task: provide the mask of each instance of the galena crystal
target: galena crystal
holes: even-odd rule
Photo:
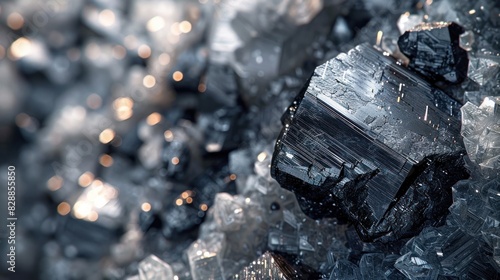
[[[155,255],[150,255],[139,263],[139,280],[166,280],[173,279],[174,276],[170,265],[164,262]]]
[[[486,97],[483,102],[479,107],[469,102],[464,105],[461,109],[462,113],[462,135],[464,139],[464,143],[469,157],[472,161],[478,164],[486,177],[495,177],[500,175],[500,97]]]
[[[360,45],[346,54],[342,54],[317,68],[310,82],[284,116],[284,128],[276,144],[271,170],[273,177],[285,188],[292,190],[296,195],[305,213],[314,218],[329,217],[345,217],[354,223],[359,234],[366,241],[380,240],[388,241],[414,235],[420,231],[424,224],[430,225],[442,223],[442,218],[451,202],[451,187],[457,180],[468,178],[468,173],[463,164],[464,149],[460,140],[459,104],[418,76],[396,64],[391,58],[386,57],[368,45]]]
[[[452,83],[460,83],[467,77],[468,61],[467,51],[460,47],[460,34],[464,33],[464,28],[453,22],[436,22],[434,23],[422,23],[407,31],[399,38],[398,43],[401,52],[410,59],[409,67],[434,82],[441,81]]]

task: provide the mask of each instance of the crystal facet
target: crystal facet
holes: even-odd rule
[[[170,265],[164,262],[155,255],[151,255],[139,263],[139,280],[168,280],[173,279],[174,276]]]
[[[468,59],[467,52],[460,47],[460,34],[464,33],[464,28],[453,22],[449,23],[439,22],[437,23],[422,23],[407,31],[399,38],[398,43],[401,52],[410,59],[409,67],[432,81],[445,81],[451,83],[460,83],[467,77]]]
[[[456,181],[469,177],[462,160],[464,149],[460,141],[459,105],[445,94],[417,76],[403,68],[371,47],[360,45],[347,54],[343,54],[317,68],[308,85],[283,117],[284,128],[277,142],[271,169],[272,175],[282,186],[295,192],[303,210],[311,217],[316,218],[332,216],[345,217],[354,222],[360,235],[366,240],[390,240],[418,233],[424,223],[438,224],[451,202],[451,187]]]

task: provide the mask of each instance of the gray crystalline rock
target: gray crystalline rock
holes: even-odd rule
[[[139,280],[168,280],[173,279],[174,275],[172,269],[169,264],[164,262],[155,255],[150,255],[139,263]]]
[[[469,158],[474,162],[479,165],[484,176],[494,178],[500,175],[500,97],[486,97],[483,102],[479,107],[469,102],[461,108],[462,114],[462,135],[464,138],[464,142]]]
[[[217,19],[213,25],[210,42],[210,54],[213,62],[231,65],[241,79],[239,84],[243,84],[243,97],[246,102],[254,103],[258,98],[258,92],[262,92],[268,82],[301,66],[314,55],[317,59],[321,59],[324,54],[321,48],[325,43],[340,9],[340,5],[347,1],[341,0],[308,0],[304,1],[266,0],[249,1],[225,0],[216,6],[215,13]]]
[[[270,173],[283,187],[295,192],[304,212],[313,218],[328,217],[343,217],[353,222],[363,240],[375,240],[388,241],[417,234],[425,225],[440,224],[451,202],[451,187],[457,180],[468,178],[468,173],[463,164],[464,149],[460,140],[459,104],[413,73],[401,67],[394,61],[366,45],[360,45],[346,54],[342,54],[317,68],[309,83],[283,117],[284,127],[276,145]]]
[[[475,238],[456,227],[452,226],[444,226],[439,228],[427,228],[422,231],[421,234],[411,239],[401,250],[401,256],[396,262],[394,266],[409,279],[437,279],[441,277],[458,277],[461,279],[500,279],[500,270],[493,265],[492,258],[485,253],[489,250],[483,240]]]
[[[330,276],[330,280],[342,279],[349,280],[355,280],[362,279],[361,276],[358,266],[346,260],[338,260],[335,264]]]

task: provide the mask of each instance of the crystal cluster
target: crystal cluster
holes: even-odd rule
[[[285,115],[283,132],[277,142],[272,167],[272,174],[282,186],[295,192],[305,212],[315,218],[332,216],[345,217],[356,224],[359,233],[367,240],[381,239],[389,240],[412,235],[420,230],[424,223],[438,224],[451,202],[451,186],[457,181],[468,177],[462,158],[464,151],[459,139],[459,104],[437,89],[369,46],[360,45],[347,54],[343,54],[317,68],[307,87]]]

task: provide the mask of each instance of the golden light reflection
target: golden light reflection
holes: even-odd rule
[[[148,45],[142,44],[144,45],[139,46],[137,53],[138,53],[139,57],[143,58],[141,59],[146,59],[150,57],[151,55],[151,49]]]
[[[132,99],[127,97],[121,97],[116,99],[113,103],[113,107],[115,111],[115,117],[117,120],[122,121],[129,119],[133,114],[133,109],[134,103]]]
[[[179,82],[183,79],[183,73],[179,71],[176,71],[174,72],[172,78],[173,76],[174,81]]]
[[[32,45],[31,41],[24,37],[22,37],[13,42],[10,48],[10,53],[13,59],[15,60],[20,59],[30,54],[32,50]]]
[[[108,9],[106,9],[100,12],[98,17],[99,19],[99,21],[103,26],[108,27],[112,26],[115,22],[116,18],[114,12]]]
[[[236,180],[237,177],[236,174],[232,174],[229,176],[230,180],[234,181],[235,180]]]
[[[202,211],[207,211],[208,210],[208,206],[206,204],[202,204],[201,203],[200,208]]]
[[[143,204],[142,202],[141,209],[141,210],[145,212],[149,212],[151,209],[152,208],[150,203],[146,202],[144,202]]]
[[[183,33],[189,33],[191,31],[192,27],[191,23],[188,21],[181,21],[183,22],[179,23],[179,31]]]
[[[201,82],[198,86],[198,91],[202,93],[206,91],[206,85],[202,83]]]
[[[64,216],[70,213],[71,209],[71,206],[66,202],[61,202],[57,207],[57,211],[60,215]]]
[[[99,141],[104,144],[106,144],[112,141],[115,136],[115,132],[111,129],[109,128],[102,131],[99,136]]]
[[[57,175],[56,175],[52,177],[47,181],[47,186],[50,191],[54,191],[59,190],[62,186],[64,181],[62,177]]]
[[[160,114],[156,112],[154,112],[147,117],[146,121],[148,125],[153,126],[159,123],[160,123],[162,118]]]
[[[376,44],[378,47],[381,43],[382,37],[383,37],[383,33],[382,31],[378,31],[377,34],[376,40]]]
[[[191,204],[193,202],[193,198],[189,197],[187,198],[186,199],[186,203]]]
[[[100,157],[99,162],[100,164],[105,167],[108,167],[112,166],[113,162],[113,158],[109,155],[108,154],[104,154]]]
[[[259,162],[263,162],[267,157],[267,154],[265,152],[261,152],[257,157],[257,159]]]
[[[7,17],[7,24],[10,28],[14,30],[18,30],[22,28],[24,24],[24,19],[22,15],[16,12],[12,13]]]
[[[154,76],[150,75],[146,75],[143,79],[143,85],[147,88],[151,88],[155,86],[156,82],[156,80]]]
[[[95,211],[91,211],[87,217],[88,220],[92,222],[93,222],[97,221],[98,217],[98,213]]]
[[[173,140],[173,136],[174,138],[173,132],[169,130],[166,130],[164,133],[165,140],[168,142],[174,141]]]
[[[186,191],[182,193],[181,196],[184,200],[185,199],[189,197],[189,193]]]
[[[183,204],[183,200],[181,199],[177,199],[175,203],[177,206],[181,206]]]
[[[179,164],[180,161],[178,157],[173,157],[171,160],[172,164],[175,165]]]
[[[94,179],[94,177],[93,173],[89,172],[85,172],[79,177],[78,182],[81,187],[86,187],[90,185]]]
[[[162,53],[159,57],[159,61],[160,65],[165,66],[169,64],[170,62],[170,55],[166,53]]]
[[[79,219],[83,219],[87,217],[90,213],[92,210],[91,204],[87,202],[83,201],[77,201],[74,206],[73,209],[74,216]]]
[[[92,222],[98,221],[99,216],[104,215],[108,217],[116,217],[121,212],[121,208],[115,199],[117,198],[118,192],[115,188],[108,184],[106,184],[99,180],[94,180],[85,190],[80,196],[72,208],[72,213],[74,217]]]
[[[152,18],[147,22],[147,27],[148,31],[152,32],[156,32],[164,28],[165,26],[165,22],[163,18],[159,16],[156,16]]]

